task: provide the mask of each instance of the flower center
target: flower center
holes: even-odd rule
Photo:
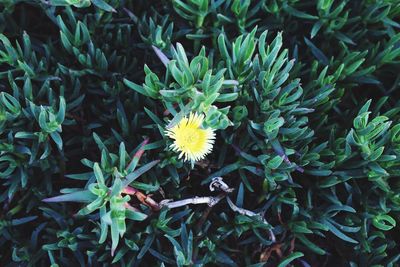
[[[185,143],[188,143],[186,144],[191,145],[197,142],[199,137],[198,131],[200,130],[190,129],[190,130],[186,132],[184,137]]]

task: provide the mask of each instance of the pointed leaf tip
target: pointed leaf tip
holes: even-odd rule
[[[156,46],[152,45],[152,47],[154,51],[158,57],[164,65],[166,67],[170,61],[166,55],[158,48]]]

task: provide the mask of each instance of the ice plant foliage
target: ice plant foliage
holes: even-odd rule
[[[353,267],[372,266],[400,267],[400,22],[400,0],[394,0],[103,0],[0,0],[0,266],[97,266],[165,266],[279,266],[349,266]]]
[[[167,136],[174,140],[173,144],[170,145],[170,148],[175,151],[180,153],[179,158],[185,157],[184,158],[185,161],[192,161],[190,162],[198,161],[202,159],[208,154],[212,151],[213,146],[215,139],[215,134],[214,129],[210,128],[201,128],[204,120],[204,115],[195,113],[190,113],[189,116],[184,117],[175,125],[165,131]]]

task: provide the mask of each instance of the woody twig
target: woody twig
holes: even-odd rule
[[[223,192],[217,196],[212,196],[200,197],[196,196],[191,198],[175,201],[172,201],[168,199],[161,201],[160,204],[161,207],[176,208],[191,204],[197,205],[200,204],[206,204],[210,207],[214,206],[220,201],[224,198],[225,198],[227,194],[233,191],[233,189],[228,186],[224,181],[223,183],[222,177],[216,177],[212,179],[212,180],[209,187],[210,191],[214,191],[217,189]]]

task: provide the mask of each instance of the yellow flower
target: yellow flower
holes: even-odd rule
[[[185,160],[194,162],[203,159],[206,155],[212,151],[213,146],[215,139],[215,134],[213,129],[209,128],[205,129],[201,127],[204,119],[204,115],[200,115],[195,113],[190,113],[188,118],[186,117],[182,118],[176,125],[165,131],[166,135],[171,138],[174,139],[174,143],[169,147],[176,152],[180,152],[179,157],[181,159],[183,155]]]

